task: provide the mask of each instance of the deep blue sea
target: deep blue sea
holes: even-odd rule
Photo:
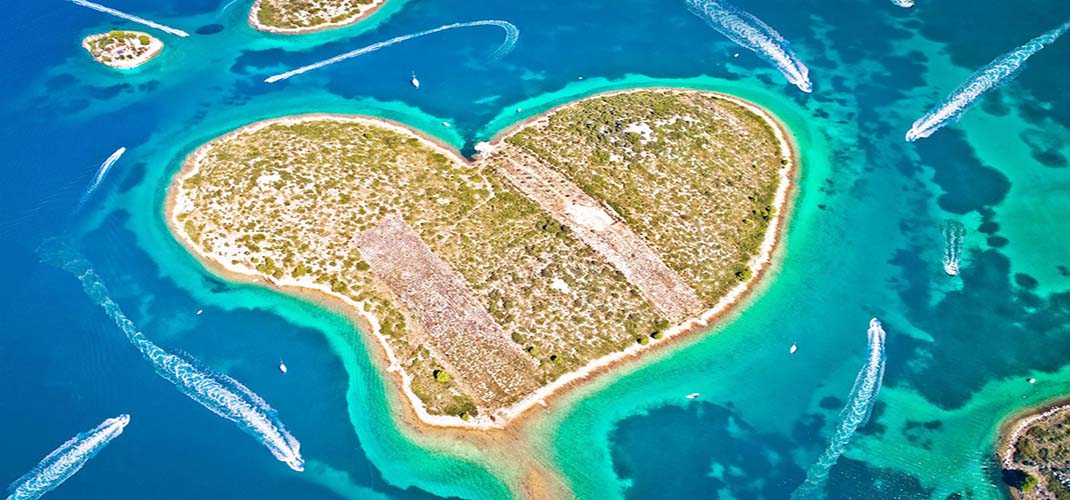
[[[746,304],[710,330],[549,402],[524,433],[532,452],[560,473],[578,498],[658,498],[787,499],[828,445],[865,355],[869,318],[881,317],[887,334],[887,367],[871,420],[851,438],[822,490],[834,499],[1004,499],[992,450],[998,424],[1013,412],[1070,394],[1070,109],[1070,37],[1034,55],[1017,80],[987,95],[962,121],[912,145],[902,138],[913,122],[978,68],[1070,18],[1066,0],[920,0],[909,10],[885,0],[737,0],[737,4],[779,31],[809,68],[814,93],[803,94],[751,52],[740,49],[688,11],[683,0],[508,1],[392,0],[372,18],[347,28],[297,37],[260,34],[245,22],[251,1],[183,0],[107,0],[107,5],[188,31],[188,39],[149,30],[167,45],[162,55],[135,71],[117,72],[93,62],[80,46],[83,36],[112,29],[146,29],[63,0],[8,0],[8,26],[0,35],[0,140],[4,150],[0,188],[0,260],[6,280],[0,296],[0,483],[12,482],[67,439],[123,412],[132,416],[125,431],[47,499],[396,498],[509,498],[514,475],[470,447],[413,441],[394,421],[387,405],[392,389],[374,364],[378,349],[340,315],[270,291],[213,277],[170,236],[163,222],[164,191],[185,156],[209,139],[263,118],[318,111],[375,115],[405,123],[466,152],[511,124],[571,100],[607,90],[647,86],[677,86],[722,91],[754,101],[778,115],[795,135],[802,157],[798,189],[776,267]],[[191,400],[158,376],[71,274],[41,262],[36,249],[52,237],[63,237],[86,256],[129,318],[153,341],[239,380],[269,402],[301,444],[307,471],[297,474],[275,459],[258,441]],[[263,83],[267,76],[386,39],[448,23],[504,19],[521,30],[517,49],[499,61],[490,57],[503,35],[494,27],[455,30],[420,38],[275,84]],[[966,227],[960,276],[951,278],[941,270],[947,219]],[[101,164],[118,147],[128,148],[83,210],[71,213]],[[197,29],[215,23],[223,30],[199,35]],[[423,83],[418,91],[408,84],[414,71]]]

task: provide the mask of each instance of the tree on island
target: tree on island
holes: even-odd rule
[[[1038,484],[1037,478],[1030,474],[1024,471],[1016,469],[1004,469],[1002,472],[1003,481],[1008,485],[1027,493],[1035,489]]]

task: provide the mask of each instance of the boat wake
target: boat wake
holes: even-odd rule
[[[72,3],[115,16],[130,21],[154,28],[180,37],[188,37],[189,33],[173,28],[136,16],[86,0],[70,0]]]
[[[914,6],[914,0],[891,0],[893,4],[897,5],[897,6],[906,8],[910,8]]]
[[[123,414],[117,417],[108,419],[90,431],[78,434],[45,457],[35,468],[12,483],[9,489],[10,495],[6,500],[34,500],[54,489],[77,472],[116,437],[120,435],[130,420],[129,415]]]
[[[808,75],[808,69],[795,55],[790,48],[790,44],[778,33],[759,19],[727,2],[720,0],[686,0],[690,11],[705,20],[710,26],[737,44],[754,52],[778,69],[788,81],[807,94],[813,90]]]
[[[882,383],[885,366],[885,333],[879,320],[873,317],[867,332],[868,340],[867,361],[857,376],[847,404],[840,414],[840,423],[827,448],[815,464],[808,469],[806,479],[790,497],[794,500],[804,500],[812,498],[818,498],[829,472],[844,452],[853,434],[868,422]]]
[[[942,232],[945,242],[944,256],[942,262],[945,273],[951,276],[956,276],[959,272],[959,268],[966,230],[963,224],[953,220],[946,220],[942,228]]]
[[[432,29],[404,35],[348,52],[308,65],[289,71],[268,77],[264,81],[268,83],[274,83],[301,74],[382,49],[402,42],[440,32],[461,28],[484,26],[496,26],[502,28],[505,32],[506,38],[493,54],[493,59],[499,59],[510,53],[514,49],[519,37],[519,31],[516,26],[506,21],[498,20],[482,20],[471,22],[449,24]]]
[[[957,122],[966,111],[984,94],[1013,80],[1019,74],[1025,63],[1032,55],[1054,42],[1070,28],[1070,21],[1030,41],[1024,45],[998,58],[973,74],[966,82],[914,123],[906,135],[906,141],[912,142],[929,136],[942,127]]]
[[[85,258],[59,240],[49,240],[37,251],[45,261],[75,275],[81,282],[84,290],[93,302],[102,307],[108,315],[146,359],[152,363],[157,374],[172,383],[182,392],[216,414],[233,422],[268,448],[275,457],[296,471],[303,471],[304,462],[299,452],[300,444],[284,427],[277,414],[263,399],[233,378],[211,371],[196,361],[164,350],[149,340],[123,312],[113,299],[101,278]]]
[[[93,180],[84,192],[74,210],[75,213],[81,210],[91,197],[104,179],[110,169],[120,158],[126,151],[126,147],[120,147],[101,164]]]
[[[226,11],[227,9],[239,1],[237,0],[231,0],[231,1],[224,5],[217,15],[217,19],[223,15]]]

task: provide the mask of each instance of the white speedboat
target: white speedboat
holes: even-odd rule
[[[956,262],[944,262],[943,266],[945,273],[949,276],[956,276],[959,272],[959,264]]]
[[[281,373],[286,374],[288,371],[288,369],[284,362],[280,362],[278,368]]]
[[[411,83],[414,88],[419,89],[420,87],[420,82],[416,76],[414,72],[412,74]]]
[[[790,348],[789,351],[790,354],[794,354],[797,352],[798,348],[798,347],[796,343],[793,343]]]
[[[699,397],[700,395],[700,394],[696,392],[697,393],[692,393],[687,395],[686,398],[689,399],[695,399]]]

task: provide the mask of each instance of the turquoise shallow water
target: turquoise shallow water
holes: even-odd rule
[[[464,151],[516,121],[592,93],[630,87],[675,85],[733,93],[773,110],[795,134],[803,159],[798,193],[776,271],[731,319],[642,363],[549,403],[552,409],[536,422],[534,450],[559,467],[579,498],[787,498],[825,447],[865,354],[865,329],[870,316],[881,316],[888,334],[885,382],[869,424],[857,433],[828,479],[829,498],[1002,498],[989,452],[1000,417],[1069,392],[1070,251],[1062,241],[1070,211],[1070,99],[1060,89],[1070,76],[1070,39],[1037,54],[1016,82],[986,97],[962,122],[912,146],[901,140],[910,123],[981,65],[1070,17],[1065,2],[925,1],[909,12],[885,2],[749,1],[739,3],[784,34],[810,68],[815,93],[804,96],[754,56],[735,48],[674,0],[571,4],[395,0],[372,19],[356,27],[297,38],[265,36],[244,25],[245,0],[218,15],[225,2],[118,0],[109,4],[193,32],[202,25],[221,24],[218,34],[165,37],[166,53],[140,70],[121,75],[91,63],[78,46],[82,35],[127,24],[64,2],[16,1],[1,50],[12,69],[0,82],[7,177],[0,185],[0,228],[9,284],[0,307],[6,325],[0,338],[0,401],[4,402],[0,480],[13,480],[66,438],[122,411],[133,415],[127,431],[49,498],[503,498],[509,495],[500,468],[464,446],[428,449],[409,440],[395,426],[386,408],[387,387],[370,360],[379,354],[346,321],[319,308],[257,288],[225,283],[207,274],[168,234],[161,218],[164,188],[184,156],[208,139],[258,119],[304,112],[364,113],[404,122]],[[89,257],[129,316],[158,344],[185,351],[240,380],[268,400],[301,443],[309,470],[294,474],[246,434],[186,399],[149,368],[67,274],[38,262],[33,249],[56,234],[66,234]],[[435,34],[271,86],[261,82],[271,74],[405,33],[477,19],[508,19],[522,31],[516,50],[499,62],[488,60],[502,33],[489,27]],[[950,279],[941,272],[943,220],[958,219],[967,229],[961,277]],[[99,163],[120,145],[129,148],[85,211],[69,215]],[[407,84],[413,70],[424,83],[418,92]],[[275,369],[281,359],[291,368],[285,377]]]

